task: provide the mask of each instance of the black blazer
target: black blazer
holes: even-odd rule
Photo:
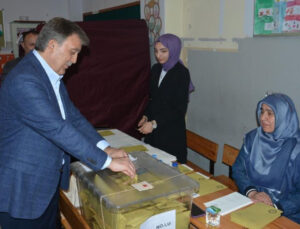
[[[156,120],[158,127],[145,137],[145,141],[153,146],[163,150],[177,157],[177,160],[182,163],[186,162],[187,151],[186,146],[186,135],[185,116],[187,109],[189,89],[190,77],[188,69],[178,62],[174,67],[167,72],[159,87],[158,84],[162,68],[162,64],[155,64],[152,68],[151,72],[150,93],[150,99],[147,107],[145,113],[149,120]]]

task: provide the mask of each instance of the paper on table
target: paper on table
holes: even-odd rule
[[[185,164],[180,164],[178,165],[178,169],[181,173],[185,174],[193,171],[193,169]]]
[[[187,174],[187,176],[191,177],[193,179],[198,182],[201,180],[205,179],[209,179],[210,178],[198,172],[194,172],[194,173]]]
[[[104,137],[107,136],[114,135],[114,133],[112,131],[108,130],[100,130],[98,131],[97,131],[100,135]]]
[[[209,177],[199,172],[196,172],[196,174],[198,174],[205,178],[206,179],[211,179]]]
[[[198,193],[200,197],[220,190],[227,188],[226,186],[214,180],[210,179],[206,176],[200,173],[196,172],[197,173],[191,173],[186,175],[188,176],[199,183],[200,184],[200,188]],[[195,198],[199,196],[195,195]]]
[[[134,145],[140,145],[142,142],[124,133],[123,132],[116,129],[109,129],[113,134],[114,135],[105,136],[106,141],[108,141],[112,147],[119,148],[123,146]]]
[[[126,134],[119,130],[115,129],[109,129],[113,134],[114,135],[105,136],[106,141],[113,147],[118,148],[126,146],[144,145],[143,146],[149,151],[144,151],[149,155],[153,156],[155,155],[157,159],[171,166],[173,161],[177,161],[176,157],[152,146],[130,136],[131,135]]]
[[[252,203],[251,199],[247,198],[249,197],[244,196],[237,192],[233,192],[233,193],[227,195],[211,201],[204,203],[205,206],[208,207],[213,205],[221,209],[221,213],[220,213],[222,216],[248,205]],[[200,189],[201,191],[201,187],[200,185]]]
[[[142,151],[146,151],[148,150],[145,146],[141,145],[134,145],[132,146],[125,146],[119,147],[124,150],[126,150],[124,151],[128,153],[133,152]]]
[[[202,196],[215,192],[224,189],[228,187],[214,180],[210,179],[203,179],[199,181],[200,185],[200,188],[198,193],[201,197]]]
[[[253,229],[257,229],[262,228],[277,218],[280,217],[282,211],[278,210],[271,206],[266,205],[262,203],[256,203],[244,209],[239,210],[232,213],[231,214],[231,221],[232,221],[243,226],[247,228]]]

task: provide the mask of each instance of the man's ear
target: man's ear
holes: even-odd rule
[[[23,50],[25,50],[24,45],[24,41],[19,44],[22,46]]]
[[[55,39],[51,39],[48,43],[47,47],[51,50],[53,50],[54,49],[56,45],[58,45],[57,41]]]

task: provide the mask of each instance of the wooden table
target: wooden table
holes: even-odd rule
[[[79,211],[75,208],[63,192],[60,192],[60,208],[68,223],[72,229],[90,229],[84,218],[80,215]],[[139,144],[143,143],[118,130],[112,129],[116,136],[111,137],[107,137],[107,139],[112,146],[116,147],[120,147],[120,145],[114,145],[124,142],[129,143],[127,142],[135,141],[135,144]],[[227,188],[214,193],[213,193],[200,197],[194,199],[193,202],[199,206],[200,208],[205,209],[204,203],[211,200],[216,199],[222,196],[229,194],[233,192],[231,189]],[[297,224],[285,217],[280,217],[265,227],[265,228],[270,229],[286,228],[288,229],[293,228],[294,229],[300,228],[300,224]],[[230,221],[230,214],[225,216],[221,216],[221,226],[218,228],[228,228],[233,229],[237,228],[241,229],[243,227]],[[191,218],[190,222],[198,228],[207,228],[205,221],[205,217],[200,217],[198,218]],[[213,179],[212,175],[196,166],[192,166],[188,165],[194,169],[193,173],[194,172],[199,172]],[[121,139],[112,139],[115,137],[120,137]]]
[[[72,229],[88,229],[90,228],[87,224],[83,217],[79,214],[77,209],[74,207],[63,193],[64,192],[60,192],[60,197],[61,197],[60,201],[61,211],[65,216]],[[295,229],[300,228],[300,225],[294,222],[283,216],[282,216],[266,226],[265,229],[280,229],[278,228]],[[193,202],[201,208],[205,209],[204,203],[211,200],[215,199],[228,194],[232,193],[233,191],[229,189],[224,189],[217,192],[200,197],[194,199]],[[243,227],[230,221],[230,214],[223,216],[221,216],[221,224],[219,228],[237,229],[241,229],[245,227]],[[205,222],[205,216],[197,218],[191,218],[190,222],[197,228],[201,229],[204,228],[209,228]]]
[[[204,203],[218,198],[224,196],[233,192],[231,189],[227,188],[214,193],[213,193],[200,197],[194,199],[193,202],[200,207],[200,208],[205,209],[205,207]],[[300,225],[294,222],[283,216],[282,216],[263,228],[268,229],[273,229],[284,228],[291,229],[289,228],[295,229],[299,228],[300,229]],[[231,222],[230,215],[231,214],[228,214],[224,216],[221,216],[221,220],[220,227],[218,228],[239,229],[245,228],[233,222]],[[205,228],[209,228],[206,224],[205,220],[205,216],[197,218],[191,218],[191,223],[195,226],[200,229]]]

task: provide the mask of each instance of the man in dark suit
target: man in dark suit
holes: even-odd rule
[[[35,48],[35,44],[38,36],[38,32],[34,30],[30,30],[25,32],[22,34],[22,40],[21,44],[20,44],[24,51],[24,55],[28,54],[29,52]],[[23,55],[18,57],[17,58],[7,62],[4,66],[3,71],[1,77],[1,81],[3,81],[5,77],[20,61],[23,57]]]
[[[59,196],[58,191],[59,187],[67,189],[69,180],[69,172],[70,154],[80,160],[92,169],[97,170],[108,168],[114,171],[120,171],[132,177],[135,177],[135,168],[123,150],[113,148],[96,132],[92,126],[80,113],[70,100],[66,89],[61,79],[67,68],[77,62],[77,56],[81,49],[82,45],[87,45],[89,41],[85,33],[77,24],[62,18],[54,18],[47,23],[40,32],[36,45],[36,49],[25,56],[20,62],[7,76],[0,91],[0,226],[4,229],[55,229]]]

